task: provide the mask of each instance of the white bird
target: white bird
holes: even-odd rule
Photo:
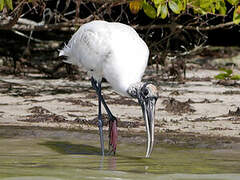
[[[149,50],[146,44],[132,27],[121,23],[101,21],[92,21],[81,26],[73,36],[65,47],[60,51],[59,56],[66,56],[67,58],[65,62],[78,66],[82,66],[90,73],[92,86],[97,91],[99,108],[98,111],[98,123],[100,135],[101,149],[102,155],[104,155],[104,146],[102,128],[103,124],[101,112],[101,103],[103,104],[108,114],[109,120],[109,143],[110,151],[115,153],[117,144],[117,119],[112,114],[104,100],[101,91],[101,86],[102,78],[105,78],[116,92],[122,95],[137,98],[140,105],[141,105],[146,126],[147,136],[148,134],[146,157],[149,157],[153,149],[154,137],[154,125],[155,107],[157,99],[157,88],[153,85],[147,82],[141,82],[142,77],[146,68],[149,56]]]

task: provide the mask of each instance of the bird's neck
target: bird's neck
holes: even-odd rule
[[[127,92],[131,97],[135,98],[139,97],[136,95],[140,92],[139,91],[143,85],[145,83],[141,82],[139,82],[137,83],[131,84],[127,90]]]

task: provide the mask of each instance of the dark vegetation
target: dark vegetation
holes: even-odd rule
[[[183,1],[179,0],[173,1],[179,4],[175,7],[168,4],[168,12],[164,19],[162,10],[157,18],[157,8],[162,4],[156,4],[161,1],[144,1],[143,10],[138,10],[137,14],[129,8],[130,1],[122,0],[111,1],[107,0],[102,1],[92,0],[61,0],[53,1],[33,0],[31,1],[24,0],[20,1],[12,1],[12,8],[9,4],[4,7],[0,13],[0,73],[4,74],[27,75],[36,73],[44,75],[42,77],[56,78],[63,77],[80,78],[77,68],[63,63],[61,58],[58,57],[58,51],[77,29],[84,23],[97,19],[103,19],[109,21],[115,21],[128,24],[135,28],[148,45],[151,51],[151,55],[149,64],[154,64],[157,72],[167,73],[169,76],[173,75],[176,79],[181,80],[177,78],[186,72],[186,60],[192,56],[198,55],[205,56],[216,56],[223,52],[207,51],[205,45],[240,46],[240,42],[237,37],[239,36],[239,25],[236,25],[237,17],[232,21],[239,8],[238,1],[224,1],[224,12],[220,11],[216,5],[216,10],[209,9],[194,5],[193,1],[189,1],[185,8],[179,9],[179,5]],[[201,12],[195,13],[200,7]],[[226,54],[232,56],[227,51],[223,56]],[[12,0],[8,0],[4,2],[9,2]],[[151,9],[150,6],[155,8]]]

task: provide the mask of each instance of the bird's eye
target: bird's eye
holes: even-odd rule
[[[143,95],[146,96],[150,93],[149,92],[148,89],[144,89],[143,91]]]

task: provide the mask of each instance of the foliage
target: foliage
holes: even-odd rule
[[[11,9],[12,11],[13,9],[12,0],[0,0],[0,11],[2,11],[4,7],[4,5],[8,7],[7,8]]]
[[[240,9],[239,0],[133,0],[129,2],[129,6],[130,10],[133,14],[138,14],[139,10],[143,9],[144,13],[149,17],[153,19],[159,17],[163,19],[165,19],[168,15],[169,17],[170,11],[174,13],[175,14],[179,14],[184,12],[187,8],[188,7],[193,9],[195,13],[202,14],[209,14],[207,13],[215,14],[226,15],[227,11],[226,2],[230,4],[234,7],[233,17],[233,21],[236,25],[240,23]],[[0,11],[2,11],[5,5],[8,9],[13,10],[12,0],[0,0]],[[28,2],[32,2],[33,3],[38,0],[28,0]]]
[[[195,14],[202,14],[202,15],[210,13],[213,14],[226,15],[227,11],[226,2],[232,5],[235,9],[233,15],[233,21],[236,25],[240,23],[240,11],[239,0],[150,0],[134,0],[130,2],[130,6],[129,7],[132,13],[134,14],[138,13],[140,9],[144,9],[143,10],[147,16],[153,19],[159,17],[163,19],[170,15],[170,11],[176,14],[184,13],[185,10],[186,12],[187,7],[193,9]]]
[[[220,73],[214,77],[215,79],[224,80],[240,80],[240,74],[233,74],[233,71],[231,69],[227,69],[221,68],[223,69],[219,69],[223,72],[221,73]]]
[[[25,58],[30,58],[29,51],[33,51],[33,47],[37,42],[45,43],[49,43],[42,34],[37,32],[44,31],[51,34],[47,39],[60,39],[60,41],[65,41],[69,38],[70,32],[75,32],[78,27],[95,19],[118,22],[122,22],[135,28],[147,44],[151,50],[150,63],[156,64],[156,71],[160,65],[167,66],[166,59],[176,59],[175,63],[179,63],[181,59],[198,52],[204,45],[207,42],[208,32],[213,30],[226,28],[230,31],[235,27],[240,23],[240,11],[239,0],[55,0],[0,0],[0,30],[7,34],[10,31],[27,39],[22,46],[7,47],[6,42],[0,45],[0,51],[6,56],[6,60],[14,54],[14,65],[17,62],[26,66],[38,68],[42,72],[49,74],[49,71],[38,67],[46,67],[44,66],[35,65],[32,57],[28,62]],[[27,51],[23,54],[21,48],[27,46]],[[57,58],[55,52],[52,59]],[[3,47],[4,51],[1,51],[1,47]],[[60,65],[55,68],[61,67]]]
[[[235,8],[233,16],[233,20],[235,24],[239,24],[240,22],[240,5],[236,8]]]

